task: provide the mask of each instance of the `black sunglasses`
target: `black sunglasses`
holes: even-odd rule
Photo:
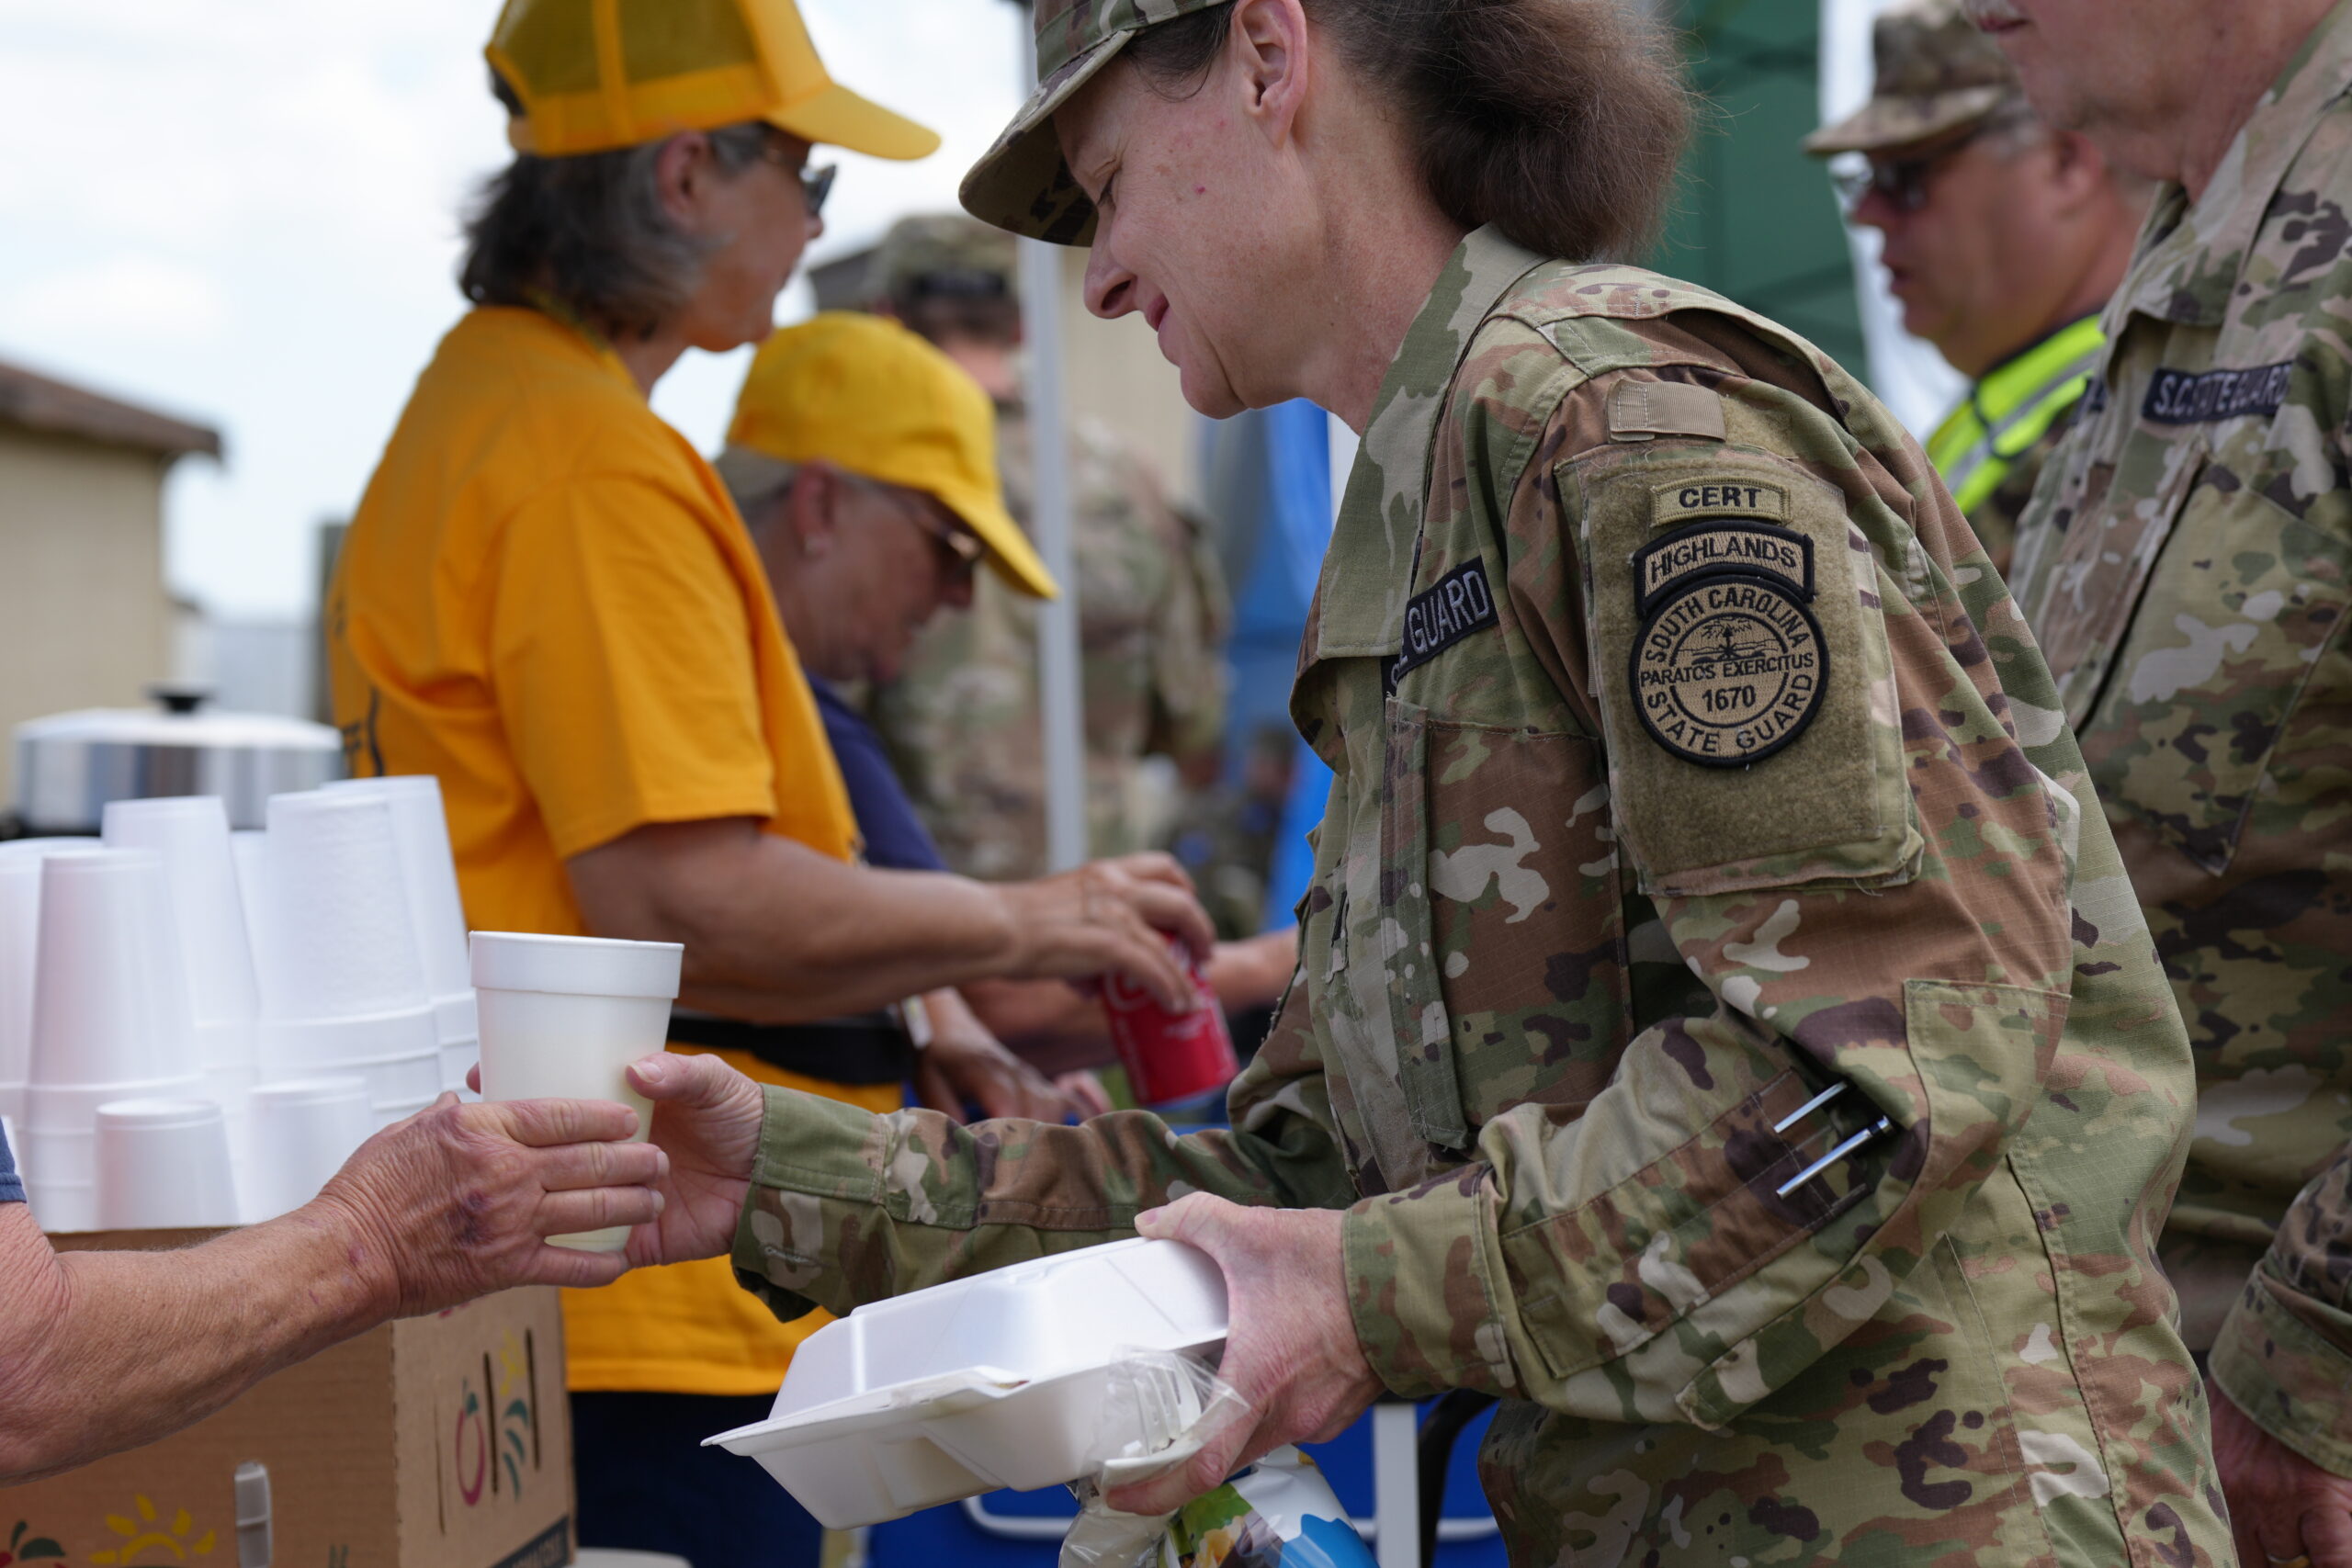
[[[922,498],[901,488],[870,480],[889,504],[933,539],[949,559],[948,571],[951,581],[970,577],[987,555],[987,546],[975,535],[939,518]]]
[[[1872,192],[1882,196],[1901,213],[1917,213],[1927,204],[1928,181],[1943,164],[1978,140],[1987,128],[1980,125],[1955,141],[1919,156],[1895,161],[1873,162],[1862,167],[1833,171],[1831,177],[1845,213],[1850,220]]]
[[[808,219],[819,220],[839,171],[834,164],[808,169],[801,160],[789,157],[787,144],[772,139],[762,150],[761,157],[783,169],[799,182]]]

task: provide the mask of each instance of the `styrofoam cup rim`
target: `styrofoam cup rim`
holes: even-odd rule
[[[683,944],[673,942],[652,942],[548,933],[475,931],[469,933],[469,971],[474,988],[513,992],[671,1000],[677,997],[682,975]]]

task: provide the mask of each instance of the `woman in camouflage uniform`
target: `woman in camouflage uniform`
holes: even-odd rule
[[[1066,1128],[866,1114],[770,1090],[763,1111],[702,1062],[662,1062],[651,1093],[712,1106],[735,1140],[681,1165],[738,1172],[760,1137],[735,1253],[741,1276],[786,1312],[856,1302],[1132,1230],[1194,1241],[1225,1266],[1235,1308],[1223,1369],[1254,1410],[1182,1472],[1114,1500],[1168,1507],[1274,1444],[1340,1427],[1379,1390],[1484,1389],[1502,1397],[1482,1472],[1518,1563],[2226,1563],[2231,1550],[2211,1481],[2206,1412],[2151,1245],[2178,1179],[2194,1087],[2184,1032],[2038,650],[1918,448],[1864,388],[1797,336],[1697,288],[1591,259],[1637,243],[1668,182],[1685,111],[1666,44],[1611,0],[1042,0],[1036,15],[1044,86],[965,185],[967,206],[1004,228],[1092,249],[1087,295],[1098,315],[1141,312],[1205,414],[1309,396],[1363,434],[1303,649],[1294,714],[1337,773],[1304,919],[1302,964],[1275,1031],[1231,1097],[1233,1131],[1179,1138],[1140,1113]]]

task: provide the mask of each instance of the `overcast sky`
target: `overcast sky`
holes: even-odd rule
[[[481,51],[496,0],[0,0],[0,356],[220,427],[228,461],[183,461],[166,496],[172,585],[230,617],[291,616],[311,604],[312,526],[353,508],[416,374],[462,306],[453,284],[458,210],[470,188],[506,157],[503,116],[489,96]],[[900,213],[953,206],[956,184],[1017,106],[1018,11],[998,0],[800,0],[818,46],[836,78],[934,127],[947,139],[942,152],[910,166],[825,152],[843,164],[815,260],[867,243]],[[720,435],[744,355],[688,356],[657,389],[655,407],[707,450]],[[803,283],[779,301],[785,321],[809,309]]]

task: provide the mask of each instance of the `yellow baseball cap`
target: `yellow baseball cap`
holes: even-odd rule
[[[922,159],[941,145],[938,134],[842,87],[827,75],[793,0],[506,0],[484,54],[525,108],[509,121],[509,142],[519,152],[555,158],[636,145],[683,131],[763,120],[802,139],[890,159]]]
[[[1005,582],[1031,597],[1057,598],[1058,587],[1004,505],[995,458],[995,415],[988,396],[967,374],[931,344],[893,320],[857,312],[827,312],[772,333],[758,350],[741,389],[718,469],[734,486],[752,489],[763,464],[826,461],[871,479],[926,493],[940,501],[987,546],[989,564]]]

